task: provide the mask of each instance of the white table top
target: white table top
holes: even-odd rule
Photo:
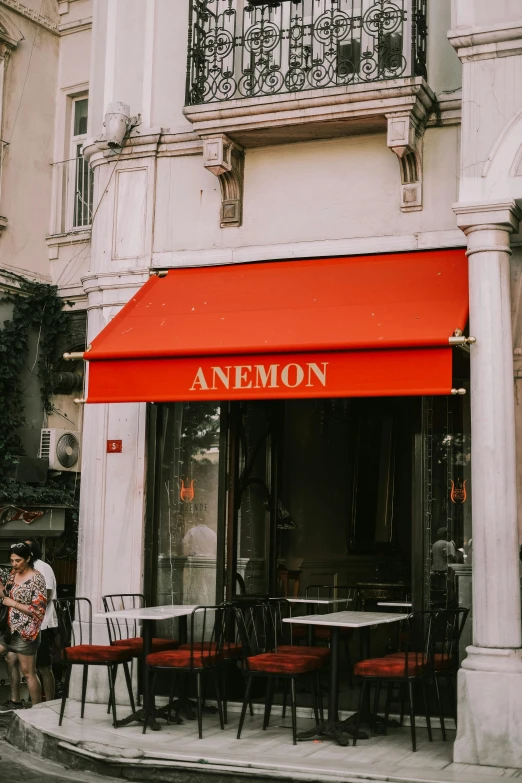
[[[316,598],[310,597],[289,598],[287,597],[274,597],[269,599],[270,600],[279,601],[284,600],[289,603],[298,604],[300,603],[314,605],[333,605],[341,603],[347,603],[352,601],[352,599],[343,598],[339,599]]]
[[[412,602],[404,601],[400,601],[392,602],[394,601],[390,601],[388,602],[378,602],[377,604],[378,606],[397,607],[403,607],[407,608],[412,607]]]
[[[171,605],[169,606],[164,606],[137,608],[127,609],[101,613],[97,613],[94,617],[103,619],[108,618],[132,619],[145,620],[153,620],[170,619],[191,614],[198,605]]]
[[[372,626],[382,624],[404,621],[406,615],[393,613],[375,612],[343,611],[319,615],[312,615],[289,618],[284,618],[284,622],[299,624],[338,627],[358,628]]]

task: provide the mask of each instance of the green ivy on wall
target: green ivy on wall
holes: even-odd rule
[[[68,321],[56,286],[31,281],[17,274],[2,270],[2,277],[11,282],[10,289],[1,296],[0,303],[11,305],[12,315],[0,325],[0,410],[2,414],[2,426],[0,430],[0,504],[29,505],[47,504],[77,506],[75,477],[71,474],[64,474],[48,481],[43,487],[11,481],[10,473],[16,457],[25,453],[18,432],[25,424],[23,373],[29,359],[29,344],[31,332],[37,336],[37,356],[35,364],[39,381],[43,409],[46,414],[52,412],[52,367],[58,344],[68,332]]]

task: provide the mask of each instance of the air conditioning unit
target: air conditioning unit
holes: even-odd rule
[[[41,430],[40,450],[39,457],[49,459],[49,470],[76,472],[80,472],[81,468],[81,433],[53,428],[46,428]]]

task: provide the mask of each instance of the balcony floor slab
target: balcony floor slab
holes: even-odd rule
[[[188,106],[184,110],[185,117],[192,123],[194,131],[203,139],[223,133],[245,148],[317,139],[333,138],[364,133],[386,132],[388,114],[411,113],[420,124],[426,121],[435,102],[435,96],[422,77],[416,77],[372,83],[312,90],[296,93],[240,99]]]

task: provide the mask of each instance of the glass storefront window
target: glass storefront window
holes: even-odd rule
[[[469,396],[460,397],[424,397],[424,487],[425,585],[424,606],[430,608],[463,605],[470,606],[469,596],[465,595],[471,584],[471,570],[473,550],[471,523],[471,450]]]
[[[238,513],[237,554],[237,572],[243,581],[246,594],[265,593],[268,589],[268,569],[270,540],[267,535],[269,528],[270,486],[270,406],[258,402],[244,404],[241,409],[239,438],[240,452],[239,480],[240,500]]]
[[[216,596],[216,579],[220,450],[220,406],[215,403],[173,403],[158,406],[157,439],[155,533],[156,582],[152,599],[155,605],[184,604],[214,604]]]

